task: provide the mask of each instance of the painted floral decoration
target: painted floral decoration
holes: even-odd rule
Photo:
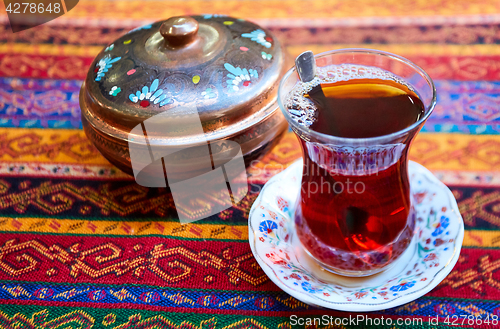
[[[302,282],[301,286],[305,291],[313,293],[320,292],[323,290],[317,287],[314,287],[310,284],[312,283],[307,282],[303,281],[305,282]]]
[[[269,37],[266,37],[266,33],[262,30],[260,29],[256,29],[258,30],[255,30],[250,33],[243,33],[241,36],[245,38],[250,38],[250,39],[267,48],[269,48],[273,45],[269,42],[273,40]]]
[[[357,299],[361,299],[367,296],[368,294],[368,292],[357,292],[354,294]]]
[[[284,242],[288,242],[289,236],[287,228],[283,225],[282,226],[280,221],[280,227],[279,225],[278,231],[276,235],[276,238],[279,240],[283,240]]]
[[[427,268],[435,267],[439,266],[439,259],[435,253],[431,253],[427,255],[426,255],[423,260],[424,261]]]
[[[267,234],[271,234],[273,231],[274,230],[278,228],[278,225],[273,221],[269,220],[265,220],[261,222],[259,226],[259,231],[262,232],[264,236],[267,236]]]
[[[241,69],[240,67],[235,67],[228,63],[225,63],[224,66],[230,73],[226,75],[229,79],[225,82],[227,82],[229,91],[236,91],[240,90],[240,84],[244,87],[249,86],[253,78],[258,78],[258,73],[255,69],[251,69],[247,70],[246,68]]]
[[[287,261],[282,258],[277,254],[274,252],[269,252],[271,253],[267,253],[266,256],[273,264],[279,265],[289,269],[292,267],[287,263]]]
[[[121,92],[121,88],[116,86],[113,86],[110,91],[109,94],[113,96],[117,96],[118,93]]]
[[[407,282],[396,285],[391,287],[390,290],[394,292],[403,291],[404,291],[414,286],[416,281],[410,281],[412,282]]]
[[[265,53],[267,52],[262,51],[261,54],[263,59],[271,60],[272,59],[272,55],[270,54]]]
[[[281,211],[287,212],[289,208],[289,203],[285,199],[280,196],[277,197],[277,202],[278,206]]]
[[[206,90],[200,94],[206,99],[209,99],[217,97],[216,96],[216,95],[212,88],[206,88]]]
[[[105,48],[105,52],[112,51],[114,48],[114,44],[113,44],[109,45],[109,46]]]
[[[449,218],[443,215],[442,217],[441,215],[440,221],[436,226],[436,228],[432,234],[432,236],[436,237],[437,236],[443,233],[445,229],[449,226]]]
[[[158,89],[159,79],[155,79],[151,84],[150,88],[146,85],[142,87],[142,90],[138,90],[135,94],[130,94],[129,98],[132,102],[137,103],[142,107],[147,107],[152,104],[157,104],[161,107],[172,102],[171,98],[168,98],[166,94],[163,94],[163,89]]]
[[[429,254],[424,257],[424,261],[431,261],[436,259],[437,257],[435,253],[431,253]]]
[[[423,192],[414,193],[414,197],[417,203],[417,204],[421,204],[424,200],[427,195],[427,192],[425,191]]]
[[[106,56],[100,59],[96,66],[95,72],[97,72],[97,77],[96,75],[95,81],[101,81],[101,79],[105,76],[105,72],[109,72],[108,71],[112,66],[112,64],[120,60],[121,58],[122,57],[117,57],[112,59],[111,55],[106,55]]]

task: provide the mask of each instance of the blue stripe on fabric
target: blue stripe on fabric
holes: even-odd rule
[[[82,128],[78,96],[82,81],[75,80],[32,79],[20,78],[0,78],[0,127],[47,128]],[[421,132],[452,133],[477,134],[500,134],[500,81],[461,81],[435,80],[437,95],[437,106],[423,128]]]
[[[6,283],[0,284],[0,299],[32,301],[78,302],[102,304],[109,304],[124,303],[179,308],[190,308],[220,310],[287,311],[301,311],[315,309],[310,306],[299,302],[284,292],[264,293],[229,291],[206,291],[186,290],[135,286],[129,287],[116,286],[70,285],[31,283]],[[479,312],[500,315],[500,301],[484,300],[479,303],[468,300],[424,297],[402,306],[384,310],[384,314],[399,316],[405,315],[420,316],[444,316],[456,314],[475,314]]]

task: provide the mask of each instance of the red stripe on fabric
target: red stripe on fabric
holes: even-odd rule
[[[251,252],[248,244],[222,241],[195,241],[175,240],[157,237],[102,237],[56,236],[11,233],[2,235],[2,240],[6,241],[0,249],[0,279],[7,280],[40,281],[66,283],[138,284],[186,288],[194,288],[202,289],[279,291],[258,266]],[[495,300],[495,296],[499,295],[500,279],[500,249],[486,249],[464,248],[458,263],[453,271],[440,285],[430,292],[428,296]]]
[[[70,79],[77,79],[84,80],[94,57],[78,56],[61,56],[37,55],[14,53],[0,54],[0,76],[35,78]],[[407,57],[426,70],[433,79],[466,80],[500,80],[500,55],[492,55],[490,56],[409,56]]]
[[[424,69],[433,79],[463,80],[496,80],[500,79],[500,67],[498,64],[500,61],[500,56],[496,55],[490,56],[408,56],[408,58]]]
[[[218,241],[196,241],[176,240],[158,237],[101,237],[57,236],[9,233],[1,236],[2,241],[6,241],[0,249],[0,280],[38,281],[68,283],[139,284],[187,288],[237,290],[252,290],[279,291],[260,268],[254,258],[247,243]]]
[[[463,248],[459,260],[453,270],[437,287],[427,294],[428,296],[475,299],[499,300],[500,292],[500,249],[489,249]]]
[[[67,56],[34,55],[18,53],[10,53],[6,54],[0,54],[0,76],[7,77],[38,78],[65,79],[75,79],[84,80],[94,57]]]

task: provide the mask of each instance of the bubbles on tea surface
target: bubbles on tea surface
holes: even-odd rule
[[[312,88],[322,83],[333,83],[342,81],[346,81],[358,79],[372,79],[391,80],[407,88],[412,91],[414,91],[413,87],[399,77],[385,70],[375,67],[350,64],[342,64],[338,65],[331,65],[317,68],[317,76],[312,80],[306,83],[299,81],[290,92],[284,102],[289,114],[298,123],[304,126],[308,127],[314,123],[317,118],[317,107],[311,99],[304,97]]]
[[[293,95],[288,99],[287,104],[288,111],[291,115],[298,123],[306,126],[310,126],[316,118],[316,107],[312,100],[304,97],[303,95],[304,93],[302,88],[302,92],[300,93],[293,92]]]

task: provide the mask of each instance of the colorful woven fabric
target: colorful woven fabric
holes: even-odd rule
[[[340,0],[308,1],[289,0],[131,1],[83,0],[68,14],[35,29],[12,34],[3,7],[0,18],[0,328],[177,328],[181,329],[292,328],[335,328],[327,325],[294,326],[290,317],[295,315],[305,319],[319,318],[324,315],[343,318],[360,314],[319,309],[302,303],[282,291],[269,280],[253,258],[248,242],[247,216],[258,191],[252,190],[239,205],[207,219],[181,226],[173,210],[173,201],[165,189],[150,189],[137,185],[134,180],[109,164],[89,142],[81,129],[78,93],[91,61],[103,47],[128,30],[152,21],[182,14],[215,13],[250,19],[272,30],[294,56],[307,49],[317,52],[346,47],[365,47],[390,51],[409,58],[424,68],[435,79],[439,103],[412,147],[411,158],[424,165],[449,186],[456,198],[466,226],[464,245],[459,261],[450,275],[430,293],[409,304],[368,314],[371,318],[422,319],[421,323],[391,325],[386,328],[444,327],[446,317],[456,315],[460,318],[453,327],[496,327],[500,324],[463,323],[461,316],[487,317],[500,316],[500,4],[497,0],[472,1],[468,0],[361,0],[356,2]],[[252,167],[250,181],[259,187],[301,155],[295,136],[289,132],[262,162]],[[385,328],[380,325],[365,324],[366,328]]]

